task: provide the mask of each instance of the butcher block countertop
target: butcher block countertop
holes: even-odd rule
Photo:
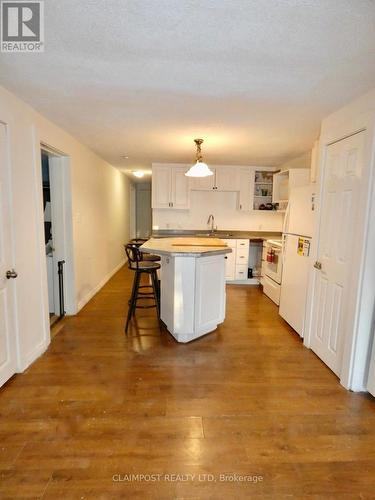
[[[154,253],[158,255],[185,256],[191,256],[198,257],[208,255],[217,255],[229,253],[232,251],[222,239],[210,237],[164,237],[162,238],[152,238],[150,239],[140,247],[141,251],[148,253]]]

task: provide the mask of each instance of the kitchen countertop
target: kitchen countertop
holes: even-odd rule
[[[282,234],[281,232],[253,231],[219,230],[214,232],[216,238],[225,239],[241,239],[264,240],[281,238]],[[207,236],[211,240],[215,238],[207,235],[211,232],[208,230],[179,230],[155,230],[152,234],[152,238],[160,238],[183,237],[183,238],[195,236],[201,238]]]
[[[202,237],[173,237],[151,238],[139,248],[146,253],[154,253],[159,255],[182,256],[189,256],[200,257],[206,255],[217,255],[229,253],[232,251],[223,241],[217,238],[210,237],[206,238]]]

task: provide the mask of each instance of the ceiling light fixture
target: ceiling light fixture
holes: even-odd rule
[[[192,166],[190,168],[185,174],[186,176],[191,177],[205,177],[213,175],[213,172],[209,168],[206,163],[202,162],[203,158],[201,150],[201,146],[204,141],[201,139],[195,139],[194,141],[196,144],[197,151],[196,152],[196,163]]]
[[[141,178],[146,174],[142,171],[133,171],[132,173],[135,177],[140,178]]]

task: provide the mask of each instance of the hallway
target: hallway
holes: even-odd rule
[[[138,328],[131,328],[127,339],[122,331],[131,282],[130,272],[123,267],[77,316],[67,318],[45,354],[24,373],[13,377],[0,391],[0,498],[65,498],[203,498],[310,498],[370,498],[375,492],[375,402],[371,396],[346,392],[330,370],[310,351],[304,348],[300,339],[279,316],[275,305],[255,287],[228,286],[227,291],[227,318],[217,331],[190,344],[177,344],[167,332],[158,330],[154,310],[138,313]],[[127,480],[127,474],[169,474],[159,480]],[[254,480],[237,481],[220,474],[251,476]],[[171,474],[183,474],[186,481],[175,481]]]

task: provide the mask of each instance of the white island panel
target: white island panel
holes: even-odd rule
[[[217,256],[207,256],[196,260],[195,295],[195,330],[202,335],[215,329],[217,325],[223,322],[225,317],[225,265],[224,256],[221,255]]]
[[[144,251],[162,255],[161,268],[161,318],[168,330],[178,342],[186,343],[212,331],[225,320],[225,254],[232,251],[222,240],[203,238],[192,238],[188,240],[179,238],[166,238],[162,240],[152,239],[140,248]]]

